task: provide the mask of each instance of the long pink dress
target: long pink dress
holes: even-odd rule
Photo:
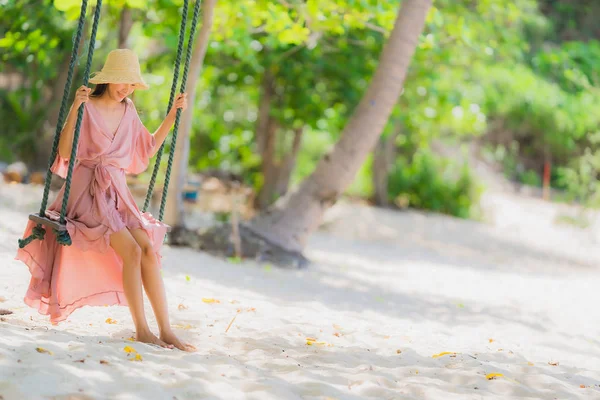
[[[79,142],[66,214],[67,228],[72,240],[72,246],[63,246],[57,243],[55,233],[47,227],[44,240],[35,240],[24,248],[18,250],[16,258],[28,266],[31,274],[31,280],[24,300],[26,304],[49,316],[51,322],[57,323],[66,319],[74,310],[83,306],[127,305],[122,283],[122,260],[110,246],[110,235],[125,228],[142,229],[149,235],[160,264],[160,250],[168,227],[148,213],[141,213],[126,184],[126,173],[138,174],[146,169],[155,146],[154,138],[141,122],[132,101],[127,98],[125,112],[114,136],[108,131],[100,114],[92,103],[85,103]],[[58,220],[63,200],[64,185],[56,199],[47,209],[47,216]],[[68,169],[68,160],[57,156],[51,170],[65,179]],[[36,222],[28,221],[23,238],[31,234]]]

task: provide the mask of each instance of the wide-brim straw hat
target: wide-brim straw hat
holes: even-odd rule
[[[142,77],[138,57],[134,52],[128,49],[118,49],[110,52],[101,71],[94,74],[93,78],[89,79],[90,84],[126,83],[135,85],[135,89],[140,89],[144,90],[150,88]]]

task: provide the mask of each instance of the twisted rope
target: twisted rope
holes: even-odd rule
[[[23,248],[36,239],[43,240],[46,232],[42,225],[39,224],[35,226],[34,227],[31,235],[26,238],[18,240],[19,248]]]
[[[164,189],[162,195],[159,216],[159,221],[163,220],[165,205],[166,207],[167,194],[175,151],[179,125],[180,121],[181,109],[177,109],[172,139],[170,147],[170,151],[167,169],[165,178]],[[200,0],[196,0],[188,44],[186,58],[180,91],[180,93],[184,93],[186,89],[188,72],[192,54],[193,45],[198,18],[199,18],[201,1]]]
[[[187,20],[189,0],[184,0],[182,12],[182,20],[180,26],[177,51],[173,78],[167,112],[168,113],[172,107],[176,92],[183,49]],[[141,212],[146,212],[149,206],[157,177],[163,152],[165,146],[165,142],[163,142],[157,153],[156,159],[152,175],[143,207]]]
[[[57,123],[50,157],[49,158],[43,195],[39,213],[39,217],[44,217],[48,201],[52,175],[51,168],[57,155],[60,136],[67,113],[67,107],[69,94],[71,89],[75,66],[77,62],[77,56],[85,22],[85,17],[87,8],[88,0],[82,0],[80,14],[77,28],[72,38],[73,44],[67,78],[64,89]],[[18,239],[19,247],[23,248],[34,240],[37,239],[43,240],[46,231],[40,223],[34,227],[32,235],[24,239]]]
[[[66,222],[65,218],[70,190],[73,169],[76,159],[79,137],[84,108],[84,103],[78,108],[78,113],[69,163],[60,217],[60,222],[63,226]],[[83,85],[87,87],[90,74],[95,46],[95,41],[101,12],[102,0],[97,0],[97,4],[95,10],[93,24],[88,51],[87,61],[84,72]],[[68,233],[65,229],[64,231],[57,232],[57,241],[63,245],[71,245],[71,239]]]

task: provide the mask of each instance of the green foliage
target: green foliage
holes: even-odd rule
[[[64,61],[63,55],[70,51],[72,24],[65,23],[60,14],[48,0],[39,2],[5,0],[0,2],[0,81],[17,81],[16,87],[0,85],[0,121],[11,121],[2,126],[0,133],[0,157],[6,161],[22,160],[31,161],[35,156],[37,148],[36,139],[44,121],[48,108],[48,92],[60,72],[55,67]]]
[[[548,146],[555,162],[563,162],[577,152],[579,143],[586,140],[587,134],[600,126],[600,114],[589,111],[600,108],[600,93],[596,91],[589,91],[573,94],[566,92],[557,84],[540,78],[530,69],[523,65],[499,66],[476,70],[482,81],[481,95],[484,99],[484,113],[504,120],[504,129],[509,130],[520,142],[524,142],[529,146],[521,146],[523,151],[527,149],[540,153]]]
[[[467,167],[434,157],[427,149],[433,141],[451,139],[455,141],[502,131],[510,138],[492,151],[494,159],[504,164],[508,177],[539,186],[538,163],[547,151],[558,170],[553,184],[567,189],[578,198],[591,198],[596,178],[591,161],[598,145],[589,141],[590,133],[599,131],[600,113],[599,75],[600,41],[590,40],[597,28],[597,0],[478,0],[437,0],[430,12],[400,98],[383,135],[401,131],[395,148],[400,155],[389,185],[392,198],[408,197],[412,206],[465,216],[478,198]],[[268,115],[279,127],[278,156],[289,146],[293,130],[302,127],[305,133],[292,180],[295,184],[310,174],[321,156],[333,146],[370,82],[401,2],[368,0],[251,0],[239,2],[219,1],[214,11],[215,20],[204,68],[198,82],[191,141],[190,167],[194,169],[220,168],[243,175],[246,182],[260,188],[263,181],[256,145],[257,118],[266,74],[273,76],[273,96]],[[0,89],[0,120],[12,122],[0,133],[0,160],[35,159],[36,145],[49,111],[61,98],[47,94],[55,92],[61,64],[68,60],[75,21],[81,6],[80,0],[0,1],[0,74],[14,74],[20,83],[16,89]],[[116,46],[120,14],[125,5],[133,9],[133,25],[129,42],[140,57],[143,72],[153,89],[135,94],[134,100],[147,127],[156,130],[166,113],[183,0],[105,0],[94,63],[95,71],[101,66],[106,54]],[[347,194],[368,197],[372,193],[371,158],[367,159]],[[89,0],[88,17],[97,2]]]
[[[472,215],[473,207],[479,202],[480,190],[467,164],[460,165],[447,159],[441,158],[426,149],[419,149],[409,161],[404,157],[398,158],[395,166],[389,177],[388,184],[388,189],[391,201],[399,205],[407,205],[411,207],[438,212],[464,218],[468,218]]]
[[[588,90],[599,86],[600,82],[600,78],[597,67],[600,63],[600,42],[594,40],[586,42],[565,42],[559,47],[541,51],[533,57],[532,64],[537,71],[550,81],[555,82],[565,91],[571,93],[577,93]]]
[[[576,201],[585,207],[595,209],[600,208],[600,149],[598,146],[600,143],[600,131],[589,136],[590,146],[586,148],[581,156],[575,159],[567,166],[559,168],[558,184],[565,188],[570,195],[572,201]]]

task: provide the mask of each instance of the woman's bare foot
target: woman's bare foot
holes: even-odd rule
[[[136,339],[139,343],[140,342],[157,345],[161,347],[166,348],[173,349],[173,345],[165,342],[157,337],[151,332],[147,331],[148,332],[144,332],[136,333]]]
[[[166,332],[161,332],[160,337],[161,340],[170,345],[172,345],[179,349],[183,351],[191,352],[195,352],[197,349],[193,345],[181,342],[177,337],[171,330]]]

